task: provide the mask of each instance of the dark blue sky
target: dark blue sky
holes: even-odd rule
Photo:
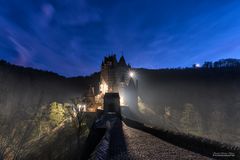
[[[127,61],[134,67],[154,68],[177,67],[191,66],[194,63],[202,63],[210,60],[212,61],[223,58],[240,58],[240,1],[222,0],[161,0],[69,0],[0,0],[0,58],[19,65],[27,66],[56,72],[62,75],[68,76],[85,75],[89,74],[100,69],[100,64],[104,55],[114,52],[118,54],[118,58],[122,54],[126,57]]]

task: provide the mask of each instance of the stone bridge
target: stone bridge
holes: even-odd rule
[[[99,113],[98,117],[93,125],[85,146],[85,150],[82,159],[95,159],[104,160],[108,159],[117,160],[134,159],[139,160],[143,159],[148,160],[191,160],[224,159],[231,160],[240,159],[239,148],[233,147],[204,139],[195,137],[191,137],[187,135],[170,132],[145,126],[145,125],[121,116],[121,113],[119,101],[119,95],[116,93],[106,93],[104,100],[104,110]]]

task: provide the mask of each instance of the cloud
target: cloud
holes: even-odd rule
[[[13,43],[15,48],[19,55],[18,54],[17,61],[15,63],[18,65],[26,66],[27,65],[30,60],[31,62],[31,56],[29,51],[22,45],[16,40],[12,37],[9,37],[9,40]]]
[[[200,2],[184,1],[151,1],[153,2],[135,0],[131,1],[115,1],[109,0],[103,1],[71,0],[59,0],[55,1],[49,0],[23,0],[25,1],[12,0],[4,3],[0,0],[0,57],[15,63],[47,70],[54,71],[67,76],[86,75],[99,70],[99,66],[104,55],[114,52],[119,54],[123,53],[127,60],[135,67],[157,68],[166,67],[191,66],[192,63],[201,62],[205,60],[214,60],[220,58],[229,57],[240,58],[239,51],[239,42],[240,38],[239,1],[210,1],[204,0]]]
[[[48,3],[46,3],[42,5],[42,11],[45,15],[47,17],[50,19],[51,19],[55,11],[54,7],[50,4]]]
[[[89,3],[85,0],[74,0],[72,1],[60,1],[57,5],[56,3],[56,8],[57,8],[55,20],[59,25],[70,26],[82,26],[87,25],[87,24],[101,21],[101,17],[98,9],[95,8],[88,4]]]

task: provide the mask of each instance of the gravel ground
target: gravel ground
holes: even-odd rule
[[[109,159],[119,160],[130,159],[143,160],[141,159],[148,160],[209,160],[210,158],[201,155],[184,149],[173,145],[162,140],[152,135],[136,129],[131,128],[125,125],[126,124],[119,123],[115,128],[113,131],[112,136],[110,142],[110,148]]]

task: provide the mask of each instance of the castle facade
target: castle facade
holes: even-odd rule
[[[100,92],[104,94],[107,92],[119,92],[119,89],[128,83],[129,79],[129,78],[128,74],[131,69],[131,66],[126,64],[126,62],[123,56],[122,55],[119,61],[117,61],[116,55],[110,55],[112,56],[104,57],[104,59],[101,66],[100,85]]]
[[[134,95],[137,95],[137,82],[136,78],[135,80],[128,74],[130,73],[132,69],[130,65],[126,63],[125,59],[122,55],[119,60],[119,62],[117,59],[115,54],[113,55],[104,57],[104,59],[101,65],[100,85],[99,86],[100,94],[104,95],[106,93],[119,93],[120,97],[121,104],[124,106],[128,98],[126,97],[130,97],[135,93]],[[134,102],[136,102],[137,97],[134,96],[135,98]],[[131,93],[131,96],[128,94]],[[130,104],[129,101],[128,104]]]

